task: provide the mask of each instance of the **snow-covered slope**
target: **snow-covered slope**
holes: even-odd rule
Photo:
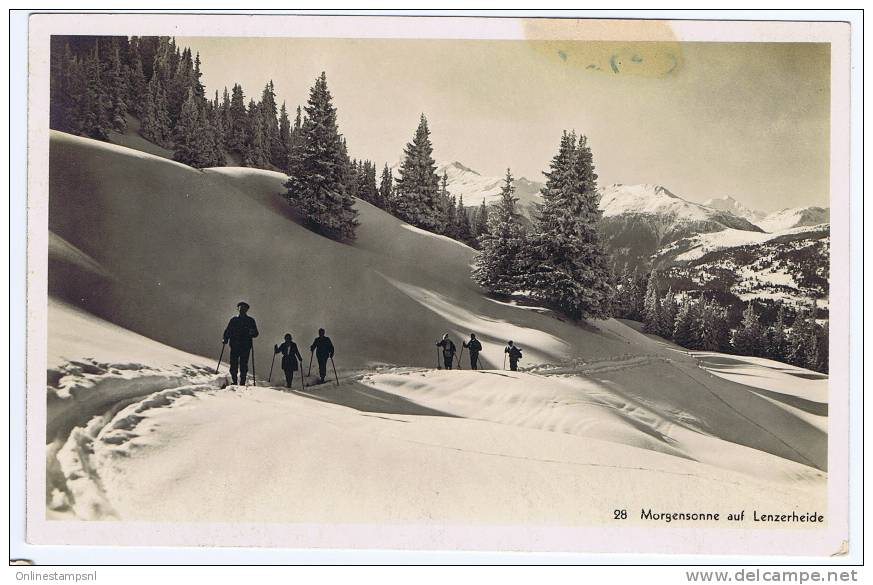
[[[418,230],[360,201],[360,227],[354,244],[334,243],[300,226],[281,197],[281,174],[250,169],[198,170],[116,146],[52,132],[50,152],[49,360],[47,371],[49,431],[47,504],[51,514],[78,518],[165,521],[341,522],[584,525],[608,522],[603,512],[620,506],[671,509],[791,505],[824,509],[827,465],[827,380],[823,376],[763,360],[689,354],[613,320],[573,324],[545,311],[488,299],[468,278],[473,251],[456,242]],[[270,347],[290,330],[304,348],[321,325],[334,340],[340,384],[292,389],[223,387],[227,380],[210,373],[227,320],[242,297],[250,303],[261,330],[255,356],[260,384],[269,370]],[[483,342],[483,371],[437,371],[435,341],[445,330],[457,341],[473,330]],[[524,348],[523,373],[502,371],[503,345],[510,338]]]
[[[738,301],[762,300],[780,301],[795,305],[809,303],[810,299],[817,299],[819,308],[827,308],[829,295],[830,241],[829,225],[822,225],[796,228],[773,234],[743,232],[732,230],[700,235],[678,241],[659,251],[658,262],[663,268],[662,275],[673,289],[683,291],[706,291],[719,294],[723,302],[731,298]]]
[[[824,505],[826,446],[827,379],[800,369],[763,360],[705,353],[687,357],[615,323],[610,330],[625,339],[626,347],[652,351],[561,365],[540,364],[528,372],[456,371],[395,367],[344,375],[339,386],[296,387],[290,391],[268,386],[223,387],[206,360],[148,340],[53,300],[49,305],[50,425],[66,429],[47,448],[47,516],[57,519],[156,521],[472,524],[590,525],[604,522],[602,510],[617,507],[666,509],[791,505],[816,508]],[[652,379],[670,380],[670,384],[652,387]],[[639,490],[637,486],[655,484],[659,490]]]
[[[755,224],[766,217],[767,213],[757,210],[751,209],[729,196],[725,196],[720,198],[711,198],[703,203],[704,206],[719,210],[728,212],[745,219]]]
[[[773,233],[780,232],[794,228],[808,226],[812,226],[829,223],[829,208],[813,207],[801,207],[784,209],[770,214],[756,223],[765,231]]]

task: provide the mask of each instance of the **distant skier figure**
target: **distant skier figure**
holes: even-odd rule
[[[479,353],[482,349],[482,345],[477,339],[475,334],[471,333],[469,342],[463,342],[463,347],[469,349],[471,369],[474,370],[478,370],[478,359]]]
[[[326,366],[328,359],[333,358],[334,354],[334,347],[329,337],[325,336],[325,330],[321,327],[318,331],[318,337],[315,339],[310,347],[310,352],[315,351],[316,358],[318,362],[320,383],[324,383],[327,370]]]
[[[513,341],[511,339],[504,351],[509,355],[510,369],[512,371],[517,371],[517,365],[519,360],[522,356],[522,352],[521,349],[514,345]]]
[[[237,385],[237,373],[239,369],[239,382],[245,386],[248,369],[249,356],[252,350],[252,339],[259,335],[255,320],[246,314],[250,307],[248,303],[242,301],[237,304],[239,315],[231,318],[223,334],[223,344],[230,342],[230,372],[233,385]]]
[[[445,369],[450,370],[452,369],[453,361],[456,351],[456,346],[449,338],[448,333],[446,333],[440,341],[435,345],[442,348],[443,357]]]
[[[282,353],[282,357],[281,366],[286,378],[286,386],[291,389],[295,370],[298,370],[298,362],[302,365],[303,359],[299,352],[297,344],[293,342],[292,336],[289,332],[284,335],[284,342],[280,345],[274,345],[274,354]]]

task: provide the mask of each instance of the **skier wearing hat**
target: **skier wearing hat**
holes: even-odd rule
[[[448,333],[445,333],[443,338],[435,345],[442,348],[444,363],[446,369],[451,370],[452,368],[454,356],[456,352],[456,346],[449,338]]]
[[[245,386],[248,369],[248,362],[252,347],[252,339],[259,335],[255,320],[246,314],[250,307],[248,303],[242,301],[237,304],[239,315],[231,318],[223,334],[223,344],[230,342],[230,372],[233,385],[238,384],[237,373],[239,369],[239,382]]]
[[[517,365],[519,360],[522,356],[522,352],[519,348],[515,346],[512,340],[509,340],[504,352],[508,354],[509,358],[510,366],[510,371],[517,371]]]
[[[471,333],[469,342],[463,342],[463,347],[469,349],[470,362],[472,370],[478,370],[478,359],[479,353],[482,349],[482,345],[477,339],[475,334]]]
[[[297,344],[293,342],[292,336],[289,332],[284,335],[284,342],[280,345],[274,345],[274,354],[282,353],[281,367],[285,374],[287,387],[291,389],[295,370],[298,370],[298,362],[302,364],[302,357],[299,352]]]

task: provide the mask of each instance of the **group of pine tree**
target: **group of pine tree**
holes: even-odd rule
[[[613,312],[615,316],[642,322],[644,330],[670,340],[687,349],[719,352],[767,358],[826,373],[828,369],[828,329],[816,320],[818,313],[815,301],[795,307],[780,301],[766,311],[756,308],[753,302],[748,302],[742,311],[721,304],[715,299],[702,296],[695,298],[686,293],[678,294],[665,286],[664,280],[655,269],[646,274],[626,268],[617,278],[616,295]]]
[[[50,124],[53,129],[106,141],[112,132],[125,133],[129,119],[139,120],[141,137],[171,151],[175,160],[199,168],[232,164],[282,171],[288,175],[286,199],[313,229],[338,240],[353,241],[358,224],[355,198],[362,199],[417,227],[452,238],[479,249],[472,274],[475,281],[496,295],[523,295],[576,319],[618,316],[642,321],[646,330],[672,340],[686,348],[722,351],[772,358],[819,371],[827,371],[827,330],[815,322],[815,307],[798,309],[789,328],[784,306],[771,324],[763,324],[750,303],[733,330],[725,308],[715,301],[660,291],[657,275],[614,274],[597,231],[601,215],[592,153],[585,136],[565,131],[547,172],[541,204],[530,226],[525,228],[516,208],[513,176],[508,168],[497,203],[468,208],[448,190],[446,174],[438,175],[427,118],[422,114],[411,141],[405,146],[396,176],[386,163],[379,173],[373,161],[350,159],[324,72],[316,79],[304,108],[297,107],[292,121],[285,103],[278,105],[272,80],[262,90],[259,101],[248,99],[239,83],[207,99],[201,80],[201,58],[169,37],[52,37]]]

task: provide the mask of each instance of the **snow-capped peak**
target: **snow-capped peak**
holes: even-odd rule
[[[817,225],[830,222],[829,213],[829,208],[825,208],[813,206],[801,207],[783,209],[772,213],[755,223],[768,233],[779,232],[797,227]]]
[[[730,196],[726,196],[718,198],[711,198],[702,204],[717,210],[728,212],[754,223],[763,219],[767,214],[761,211],[749,208]]]

